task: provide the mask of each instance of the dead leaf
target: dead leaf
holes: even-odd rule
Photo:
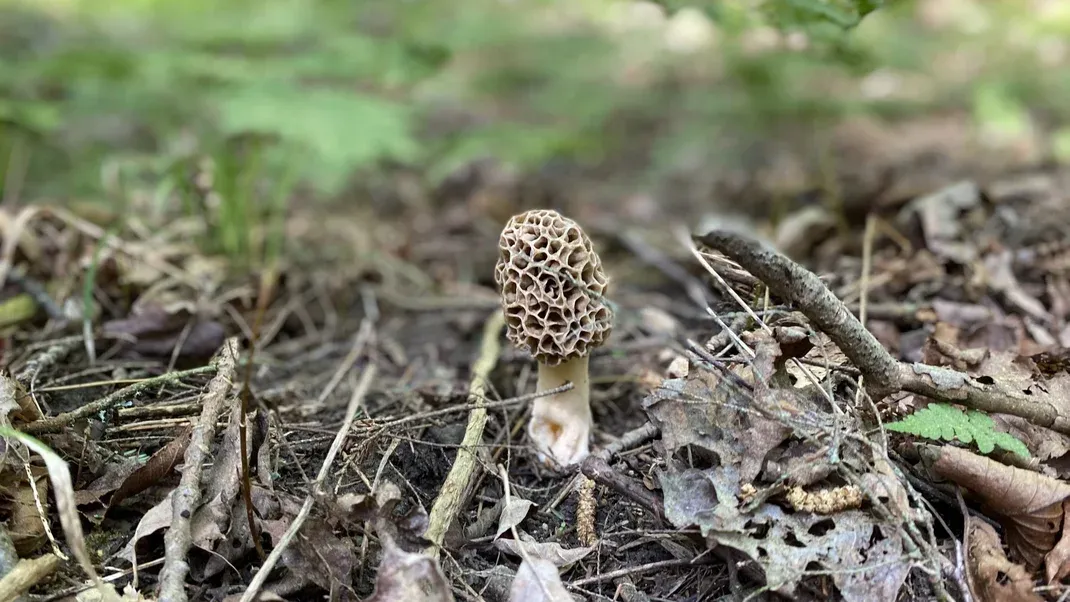
[[[173,519],[172,500],[173,489],[166,497],[146,512],[138,523],[133,535],[124,548],[116,556],[124,559],[132,564],[136,564],[136,546],[140,540],[170,526]]]
[[[240,404],[235,404],[231,411],[230,420],[221,445],[215,456],[215,461],[207,476],[207,484],[202,505],[196,509],[191,520],[191,532],[193,544],[198,547],[207,551],[214,551],[215,543],[223,538],[231,518],[233,502],[240,492],[241,467],[239,422],[240,416]],[[247,435],[252,439],[252,429],[247,429]],[[238,514],[244,518],[244,510]]]
[[[972,517],[969,521],[967,561],[969,586],[974,596],[981,602],[1042,602],[1043,598],[1035,593],[1033,580],[1023,566],[1010,562],[1003,551],[999,536],[990,525]]]
[[[790,433],[790,429],[755,412],[745,410],[755,402],[754,396],[748,395],[745,382],[730,374],[723,374],[703,369],[690,370],[687,378],[667,380],[642,402],[651,421],[661,429],[662,442],[668,455],[682,447],[692,445],[715,453],[723,465],[743,465],[741,477],[749,482],[759,473],[768,453],[782,443]],[[771,366],[764,378],[771,376]]]
[[[76,504],[82,506],[99,503],[107,496],[120,488],[125,480],[139,468],[141,464],[136,457],[121,457],[117,461],[109,462],[104,469],[104,473],[95,479],[85,487],[77,491],[75,495]]]
[[[147,462],[135,470],[124,480],[119,488],[112,495],[105,513],[129,497],[139,493],[158,483],[170,474],[174,468],[182,459],[190,441],[191,427],[186,427],[182,432],[151,456]]]
[[[660,475],[665,498],[665,514],[670,523],[679,528],[698,526],[710,543],[736,548],[761,565],[771,589],[789,598],[812,563],[816,563],[831,574],[844,599],[850,602],[895,601],[910,569],[897,527],[879,523],[863,511],[853,510],[830,516],[802,513],[787,514],[779,505],[766,504],[750,512],[741,512],[739,505],[740,492],[738,476],[729,466],[705,471],[694,469],[673,470]]]
[[[21,383],[7,375],[0,375],[0,427],[16,422],[30,422],[43,418],[40,410]]]
[[[21,557],[31,557],[47,540],[46,529],[36,505],[34,492],[26,478],[24,471],[17,477],[10,478],[10,482],[16,487],[6,496],[9,500],[8,519],[6,529]],[[43,467],[30,465],[38,495],[47,513],[50,508],[49,483],[47,479],[47,472]]]
[[[901,221],[912,214],[917,214],[928,249],[942,257],[964,265],[970,265],[977,256],[977,250],[962,230],[961,214],[979,206],[981,199],[980,189],[973,181],[961,181],[930,194],[916,199],[903,208],[900,217]]]
[[[1045,557],[1046,576],[1049,584],[1053,584],[1062,580],[1070,574],[1070,521],[1064,520],[1062,534],[1055,546]],[[1070,507],[1070,501],[1063,501],[1064,518]]]
[[[562,583],[556,566],[548,560],[533,558],[531,562],[524,560],[518,570],[511,586],[509,594],[508,602],[574,602]]]
[[[997,514],[1006,531],[1007,542],[1011,552],[1031,569],[1040,566],[1045,556],[1054,547],[1063,522],[1063,501],[1070,497],[1070,484],[1030,471],[1006,465],[963,449],[950,446],[936,446],[926,445],[921,447],[923,458],[938,475],[968,489],[977,496],[988,509]]]
[[[519,541],[511,539],[499,539],[494,542],[495,548],[508,554],[519,557],[539,558],[550,562],[557,567],[566,568],[584,558],[593,551],[594,547],[565,548],[555,542],[543,543],[539,542]]]
[[[1053,322],[1053,318],[1038,299],[1028,294],[1021,286],[1014,273],[1013,267],[1013,253],[1009,250],[987,254],[984,258],[984,266],[989,287],[1002,295],[1006,302],[1014,308],[1044,323],[1049,324]]]
[[[527,515],[531,508],[537,505],[533,502],[522,499],[515,496],[511,496],[509,503],[505,506],[500,517],[498,527],[495,538],[499,538],[502,534],[521,523]]]
[[[104,588],[104,584],[93,566],[86,545],[80,517],[75,503],[72,479],[67,462],[51,449],[31,436],[6,428],[0,428],[0,436],[8,437],[16,440],[37,454],[44,460],[52,487],[57,511],[67,543],[79,565],[91,579],[95,586],[100,589],[104,602],[118,601],[118,597],[110,594]]]
[[[338,599],[342,592],[353,587],[352,573],[357,561],[357,552],[355,540],[348,538],[342,539],[336,536],[323,520],[309,518],[302,527],[300,536],[291,544],[294,548],[281,559],[291,574],[330,593],[329,599]],[[237,533],[248,532],[247,521],[239,520],[232,521],[232,526],[238,527]],[[387,539],[393,542],[392,538],[383,538],[384,552],[384,563],[386,558]],[[238,523],[243,523],[247,526],[242,529]]]
[[[363,602],[410,602],[416,600],[424,600],[428,602],[453,602],[454,598],[447,581],[438,563],[432,558],[423,554],[404,552],[389,535],[382,536],[383,556],[379,566],[374,593]]]
[[[194,315],[185,310],[172,313],[163,308],[152,306],[126,318],[108,321],[103,324],[103,333],[108,336],[131,340],[129,349],[138,354],[155,357],[171,357],[177,345],[181,344],[179,358],[204,358],[212,356],[223,344],[226,335],[224,327],[219,322]]]

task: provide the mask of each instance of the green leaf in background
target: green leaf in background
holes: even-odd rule
[[[982,131],[1001,139],[1014,139],[1027,134],[1031,128],[1029,115],[1021,103],[1001,84],[990,83],[979,86],[976,90],[973,100],[974,116]]]
[[[252,133],[272,135],[301,150],[290,154],[283,159],[297,162],[301,173],[319,184],[324,191],[336,192],[353,170],[368,167],[382,160],[411,161],[419,155],[419,147],[413,133],[414,117],[411,109],[405,105],[351,91],[280,86],[264,87],[247,86],[224,92],[219,96],[220,126],[224,133],[234,135]]]

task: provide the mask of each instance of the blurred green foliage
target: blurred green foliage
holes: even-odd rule
[[[714,21],[716,44],[687,55],[666,51],[664,27],[633,27],[626,31],[609,15],[620,0],[502,2],[498,0],[231,0],[222,3],[205,0],[7,0],[0,3],[0,172],[6,192],[17,186],[23,197],[97,197],[111,185],[155,187],[160,203],[171,202],[191,161],[207,154],[237,172],[228,178],[238,182],[253,163],[233,161],[234,148],[254,148],[256,176],[279,185],[308,184],[322,195],[336,195],[357,178],[387,164],[416,166],[436,180],[474,159],[491,157],[529,169],[556,159],[598,163],[629,152],[653,174],[672,169],[684,155],[717,153],[727,132],[775,132],[779,123],[814,123],[859,111],[915,110],[917,101],[829,92],[833,82],[850,81],[882,68],[921,73],[935,47],[958,44],[972,32],[911,34],[912,3],[873,0],[665,1],[670,17],[688,7],[700,9]],[[1019,61],[988,83],[980,79],[925,95],[927,105],[971,97],[979,114],[1012,115],[1025,93],[1053,97],[1067,90],[1066,76],[1049,77]],[[804,35],[802,47],[755,51],[757,33],[771,29]],[[246,215],[265,193],[252,184],[224,196],[242,196],[234,215]],[[1000,58],[1009,68],[1021,53],[1008,53]],[[243,246],[233,231],[226,247]]]

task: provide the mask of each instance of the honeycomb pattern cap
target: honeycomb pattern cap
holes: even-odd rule
[[[590,239],[577,223],[552,210],[531,210],[511,218],[502,231],[499,242],[499,256],[495,271],[495,280],[501,292],[508,338],[517,347],[528,350],[540,363],[555,366],[569,359],[584,356],[607,339],[611,331],[613,314],[604,296],[608,283],[599,258],[593,249]]]

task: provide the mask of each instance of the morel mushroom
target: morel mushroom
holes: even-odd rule
[[[514,345],[531,353],[538,363],[537,392],[555,389],[571,381],[572,389],[538,398],[534,401],[528,433],[542,460],[552,459],[562,467],[578,463],[588,456],[592,417],[589,399],[589,352],[605,342],[612,329],[612,311],[605,298],[608,279],[586,233],[573,221],[552,210],[531,210],[511,218],[501,233],[499,258],[496,265],[495,279],[501,293],[508,338]]]

